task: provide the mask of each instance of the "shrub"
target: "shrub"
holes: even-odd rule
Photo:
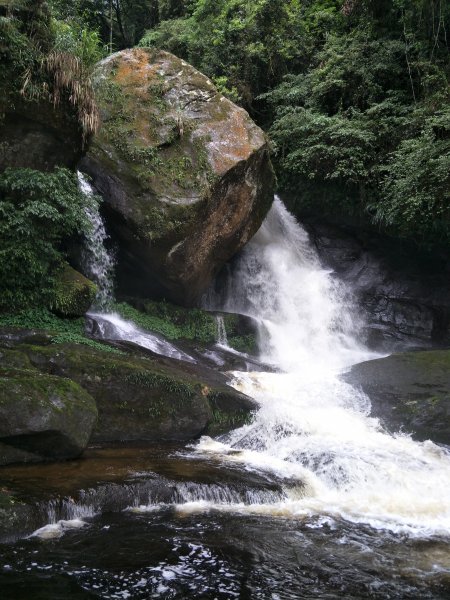
[[[68,170],[60,168],[49,174],[29,169],[6,169],[0,178],[0,310],[5,311],[17,310],[23,307],[46,303],[50,298],[55,281],[55,274],[62,265],[63,255],[61,248],[62,241],[69,236],[89,230],[90,224],[85,211],[87,202],[97,202],[96,198],[83,195],[79,190],[76,175]]]

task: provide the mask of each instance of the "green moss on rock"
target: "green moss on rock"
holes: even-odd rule
[[[82,317],[89,309],[95,299],[97,291],[97,286],[92,282],[66,263],[57,276],[52,300],[50,304],[50,309],[58,315],[65,317]]]
[[[165,301],[160,302],[147,300],[128,299],[128,303],[124,302],[115,305],[115,309],[121,316],[134,322],[137,326],[160,334],[171,340],[186,340],[203,345],[211,345],[217,341],[218,331],[217,316],[213,313],[197,308],[187,309]],[[239,315],[228,313],[221,313],[227,334],[228,342],[231,347],[238,351],[253,355],[257,355],[257,344],[255,330],[249,323],[249,319]]]
[[[97,416],[97,411],[95,403],[91,396],[74,381],[41,373],[33,369],[10,368],[0,368],[0,443],[5,445],[22,454],[27,453],[27,457],[23,456],[21,460],[34,460],[68,458],[79,455],[87,445]],[[2,452],[0,463],[11,462],[11,456]]]

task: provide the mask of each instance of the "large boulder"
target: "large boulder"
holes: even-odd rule
[[[87,445],[97,416],[96,404],[87,392],[74,382],[64,378],[43,374],[29,368],[1,367],[0,372],[0,465],[15,462],[36,462],[46,459],[64,459],[78,456]],[[2,351],[2,362],[7,360],[4,354],[9,351]],[[12,361],[17,361],[17,353],[13,352]]]
[[[229,431],[246,423],[257,406],[253,400],[229,386],[227,376],[202,366],[168,358],[142,354],[139,349],[128,349],[124,344],[122,352],[105,345],[105,350],[73,343],[49,344],[44,336],[32,335],[28,330],[25,336],[12,336],[9,330],[0,331],[0,359],[7,370],[23,372],[21,387],[12,397],[20,411],[25,407],[30,418],[34,418],[33,405],[38,419],[40,406],[47,407],[47,397],[51,407],[52,397],[43,384],[61,385],[62,389],[72,384],[93,400],[98,409],[98,419],[93,430],[80,422],[80,427],[92,442],[140,441],[145,442],[187,441],[204,434],[215,435]],[[28,407],[25,392],[32,388],[37,390],[30,401],[35,403]],[[26,455],[13,457],[8,455],[7,463],[28,460]],[[7,421],[5,437],[11,438],[14,434]],[[77,414],[69,415],[67,427],[76,422]],[[5,379],[5,389],[13,383]],[[22,401],[21,389],[24,393]]]
[[[343,376],[345,380],[354,385],[361,387],[371,400],[373,416],[380,418],[384,426],[392,432],[404,431],[412,434],[414,439],[422,441],[428,439],[433,441],[450,445],[450,350],[437,350],[394,354],[385,358],[369,361],[353,366],[349,373]]]
[[[223,264],[235,254],[257,231],[271,204],[274,190],[274,175],[264,134],[252,121],[246,112],[221,95],[208,78],[183,61],[167,52],[136,48],[119,52],[102,61],[94,73],[94,86],[103,124],[81,166],[92,178],[94,185],[105,199],[103,208],[111,234],[119,243],[117,270],[118,287],[128,294],[165,297],[186,305],[194,304]]]
[[[97,286],[83,275],[66,263],[57,274],[53,296],[50,305],[50,309],[56,314],[65,317],[81,317],[88,311],[95,299],[97,291]]]

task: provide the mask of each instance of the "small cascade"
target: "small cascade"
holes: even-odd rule
[[[228,347],[228,341],[226,331],[225,324],[223,316],[219,315],[218,315],[214,318],[216,319],[217,333],[217,344],[221,346],[229,348]]]
[[[92,224],[92,230],[86,238],[85,246],[83,254],[83,265],[86,275],[97,284],[98,290],[95,305],[96,309],[106,309],[111,303],[113,299],[113,287],[114,261],[112,253],[106,249],[105,243],[108,238],[103,221],[99,212],[97,203],[91,201],[86,209],[87,216]],[[91,197],[94,196],[94,191],[91,186],[85,175],[78,171],[78,179],[80,188],[84,195]]]
[[[124,319],[115,313],[100,313],[90,312],[88,316],[91,322],[89,326],[92,334],[101,339],[117,341],[125,341],[134,343],[157,354],[189,362],[196,362],[193,358],[173,345],[162,337],[136,327],[133,323]]]
[[[98,287],[97,296],[94,305],[88,315],[88,326],[90,333],[100,339],[116,341],[128,341],[161,355],[190,362],[196,362],[190,356],[178,349],[162,337],[140,329],[131,322],[110,311],[114,300],[114,289],[113,278],[115,262],[112,253],[107,250],[105,243],[108,237],[96,202],[91,202],[86,210],[88,218],[92,224],[92,228],[87,237],[83,257],[85,274],[96,283]],[[78,178],[81,191],[88,196],[94,196],[94,191],[88,180],[82,173],[78,171]]]

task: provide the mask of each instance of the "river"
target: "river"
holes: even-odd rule
[[[205,438],[185,447],[90,449],[83,459],[55,465],[5,468],[5,484],[18,486],[23,496],[32,499],[47,523],[30,535],[0,546],[0,584],[6,598],[202,598],[206,599],[395,598],[450,598],[450,449],[430,442],[416,443],[406,434],[390,435],[370,413],[370,398],[339,378],[351,365],[378,356],[364,346],[363,326],[350,291],[322,266],[306,234],[277,197],[261,229],[204,300],[205,308],[249,315],[257,323],[260,360],[273,368],[270,372],[233,372],[233,385],[255,399],[260,406],[251,423],[218,439]],[[188,361],[191,357],[172,354],[178,350],[108,313],[94,313],[106,336],[132,340],[154,350]],[[226,334],[221,326],[219,343],[226,347]]]

